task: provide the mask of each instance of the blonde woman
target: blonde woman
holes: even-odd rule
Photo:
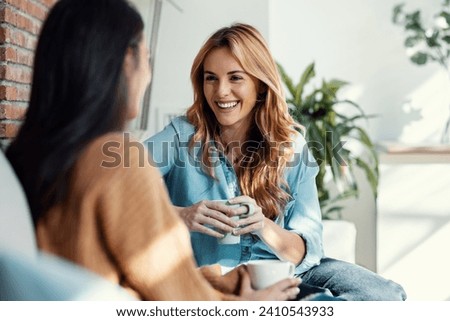
[[[264,39],[254,27],[244,24],[236,24],[216,31],[204,44],[194,60],[191,72],[191,79],[194,91],[194,102],[185,115],[175,119],[163,131],[148,139],[146,143],[163,175],[172,201],[181,217],[189,229],[195,257],[199,265],[218,263],[229,269],[250,260],[278,259],[293,262],[296,266],[296,274],[302,278],[304,283],[320,288],[337,298],[347,300],[402,300],[405,294],[400,286],[358,266],[332,259],[323,257],[321,212],[318,201],[315,178],[319,170],[304,138],[296,129],[300,127],[289,115],[276,65]],[[248,207],[230,208],[213,200],[228,199],[230,203],[251,202],[255,210],[253,215],[243,217],[236,221],[231,218],[244,213]],[[240,244],[224,245],[217,241],[229,232],[240,236]]]

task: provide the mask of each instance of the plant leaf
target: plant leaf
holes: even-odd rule
[[[344,206],[334,206],[330,208],[325,208],[322,212],[322,218],[325,219],[330,219],[334,216],[331,214],[337,213],[335,217],[333,218],[342,219],[342,213],[341,213],[344,208]]]
[[[370,139],[365,131],[354,123],[361,119],[367,119],[374,116],[367,116],[359,105],[350,100],[338,100],[336,96],[340,88],[349,83],[338,79],[333,79],[329,81],[323,80],[320,88],[312,90],[305,95],[305,86],[315,75],[315,66],[312,62],[305,69],[300,78],[299,83],[295,84],[282,67],[279,67],[281,77],[290,91],[292,97],[285,99],[290,107],[289,112],[296,121],[305,127],[305,138],[311,151],[319,166],[319,171],[316,177],[316,182],[320,206],[325,214],[338,211],[339,206],[332,206],[333,202],[352,197],[358,197],[358,189],[357,182],[354,176],[354,168],[362,166],[364,172],[367,168],[372,170],[372,177],[378,179],[378,160],[376,152]],[[356,140],[371,153],[367,163],[362,158],[359,162],[351,151],[344,146],[347,139]],[[356,109],[352,115],[338,114],[334,108],[339,104],[345,104]],[[337,196],[332,195],[324,179],[327,172],[331,170],[332,182],[338,189]],[[376,179],[369,184],[378,183]]]
[[[301,104],[302,96],[304,88],[304,87],[315,75],[315,63],[313,62],[307,66],[300,78],[299,82],[296,87],[295,92],[294,99],[299,103],[297,104]]]
[[[295,87],[293,84],[292,80],[287,74],[281,64],[277,63],[278,71],[279,69],[280,76],[283,82],[286,86],[289,92],[294,99],[295,96]]]
[[[350,100],[344,99],[345,100],[340,100],[335,102],[335,104],[340,104],[345,103],[350,105],[354,107],[359,111],[361,115],[365,115],[365,113],[361,107],[357,104],[354,102]]]
[[[342,119],[343,121],[352,123],[359,119],[364,119],[364,120],[372,118],[375,118],[379,116],[377,115],[363,115],[361,114],[350,117],[348,117],[345,115],[338,113],[336,113],[336,116]]]
[[[407,14],[405,17],[406,22],[405,27],[406,30],[410,30],[414,32],[419,33],[424,32],[421,21],[421,14],[419,10],[417,10],[410,14]]]
[[[404,43],[405,47],[410,48],[414,47],[415,46],[423,40],[423,38],[419,35],[414,35],[406,38]]]
[[[425,53],[420,51],[418,52],[417,52],[413,55],[410,58],[410,60],[416,64],[421,65],[422,65],[426,64],[428,57],[429,56]]]
[[[450,24],[450,13],[445,11],[442,11],[439,15],[439,16],[444,18],[449,26]],[[449,5],[448,2],[450,2],[450,0],[447,0],[447,5],[446,3],[447,7]]]
[[[438,41],[439,33],[440,32],[436,30],[435,29],[430,37],[426,36],[425,39],[427,44],[430,48],[439,47],[440,47],[440,45]]]
[[[378,187],[378,176],[376,172],[364,161],[360,158],[355,158],[356,162],[357,165],[364,170],[365,173],[371,187],[373,194],[376,200],[378,193],[377,189]]]
[[[403,12],[403,8],[405,5],[405,3],[400,3],[393,8],[392,21],[395,24],[399,24],[400,22],[400,16]]]
[[[331,91],[333,93],[334,97],[338,91],[343,87],[349,84],[348,82],[337,79],[333,79],[325,83],[326,85],[325,87],[326,89]]]
[[[369,137],[365,130],[359,127],[355,127],[353,130],[359,133],[358,140],[361,143],[365,146],[366,146],[366,150],[369,152],[370,158],[370,159],[373,163],[373,170],[378,179],[379,171],[379,161],[378,154],[376,150],[375,146]]]

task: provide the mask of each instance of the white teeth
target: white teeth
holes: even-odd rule
[[[223,103],[217,102],[218,106],[221,108],[231,108],[235,107],[238,103],[237,101],[233,102],[229,102]]]

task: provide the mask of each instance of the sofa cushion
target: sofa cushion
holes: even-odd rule
[[[135,299],[125,290],[118,285],[114,284],[83,268],[65,260],[54,256],[41,253],[34,258],[31,258],[6,251],[0,251],[0,301],[48,301],[58,301],[62,300],[66,301],[85,300],[133,300]]]

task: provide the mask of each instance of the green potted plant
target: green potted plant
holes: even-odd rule
[[[278,64],[279,72],[288,92],[287,102],[292,116],[299,123],[304,126],[304,134],[310,148],[319,166],[319,171],[316,180],[323,219],[341,218],[342,200],[358,196],[359,192],[358,186],[355,176],[355,167],[361,168],[370,184],[375,200],[377,195],[379,173],[378,168],[378,156],[374,145],[365,130],[358,125],[358,121],[365,120],[369,118],[357,104],[351,100],[338,98],[338,93],[347,83],[341,80],[333,79],[329,81],[323,80],[320,88],[314,88],[308,93],[304,89],[315,76],[315,66],[312,62],[303,72],[298,83],[294,83],[282,66]],[[360,146],[365,153],[357,153],[346,143],[350,141]],[[326,178],[330,173],[333,181],[327,182]],[[341,108],[346,108],[345,113],[341,112]],[[346,112],[352,111],[351,116]]]
[[[306,67],[298,82],[294,83],[282,66],[278,64],[281,77],[288,91],[287,101],[291,114],[296,121],[304,126],[303,133],[313,154],[319,165],[319,172],[316,178],[319,200],[322,211],[323,220],[323,239],[325,255],[354,263],[358,261],[356,257],[356,245],[357,239],[366,245],[365,241],[357,237],[356,224],[342,219],[343,201],[347,199],[357,198],[360,192],[358,182],[355,176],[357,168],[361,169],[368,181],[375,200],[377,196],[379,174],[378,165],[378,156],[374,144],[364,129],[358,125],[361,120],[365,121],[370,118],[355,102],[347,99],[340,99],[338,95],[347,82],[335,79],[327,81],[323,79],[320,88],[309,86],[311,81],[315,76],[315,66],[314,62]],[[367,223],[359,227],[364,228],[372,223],[370,215],[362,220]],[[369,231],[369,235],[376,235]]]
[[[415,64],[420,66],[425,65],[429,62],[435,62],[444,69],[450,78],[450,0],[442,0],[441,7],[435,14],[429,26],[426,26],[422,20],[421,13],[418,9],[409,13],[404,10],[404,2],[393,7],[392,22],[395,24],[403,27],[407,35],[404,44],[407,49],[406,51],[411,61]],[[444,126],[441,138],[442,143],[450,143],[450,115],[449,115]]]

